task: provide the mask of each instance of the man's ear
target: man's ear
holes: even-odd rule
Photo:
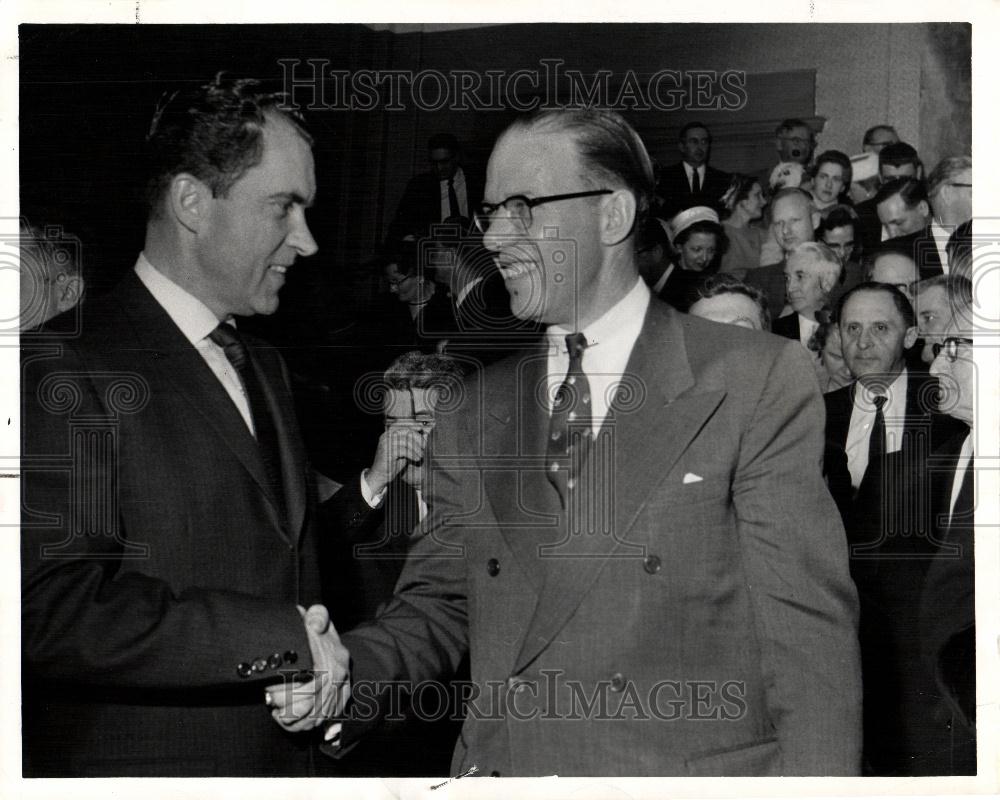
[[[918,204],[918,208],[922,216],[926,218],[930,217],[931,213],[929,205],[927,201],[921,200]]]
[[[818,211],[814,211],[811,215],[811,221],[814,232],[818,228],[822,220],[822,215]]]
[[[199,179],[188,173],[179,173],[172,178],[167,199],[168,208],[170,215],[191,232],[198,232],[205,223],[210,205],[210,201],[214,199],[210,187]]]
[[[915,326],[908,328],[904,336],[903,345],[905,350],[911,348],[915,343],[918,337],[918,328]]]
[[[84,290],[85,284],[83,277],[78,275],[67,275],[58,290],[57,306],[59,314],[74,307],[79,301],[82,296]]]
[[[632,231],[637,213],[637,202],[634,194],[629,189],[620,189],[603,198],[601,224],[601,242],[606,245],[616,245],[623,241]]]

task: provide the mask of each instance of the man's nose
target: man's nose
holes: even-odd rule
[[[305,218],[304,211],[300,211],[293,217],[292,228],[287,238],[287,243],[295,249],[300,256],[307,257],[312,255],[318,251],[318,246],[311,233]]]
[[[504,241],[508,241],[513,237],[524,233],[524,227],[520,220],[513,217],[502,208],[495,211],[487,220],[487,228],[483,235],[483,247],[494,252],[499,252],[503,245]]]

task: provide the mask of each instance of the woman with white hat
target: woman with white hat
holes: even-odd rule
[[[721,254],[727,243],[717,212],[707,206],[697,206],[681,211],[671,219],[668,229],[673,251],[672,263],[654,287],[654,293],[680,310],[686,311],[693,299],[695,286],[707,275],[717,271]]]

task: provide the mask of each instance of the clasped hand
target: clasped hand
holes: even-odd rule
[[[328,611],[323,605],[313,605],[308,610],[298,607],[306,628],[313,662],[313,679],[306,681],[290,681],[266,687],[267,702],[272,708],[272,716],[283,729],[294,732],[309,730],[341,714],[350,696],[349,654],[330,619]]]

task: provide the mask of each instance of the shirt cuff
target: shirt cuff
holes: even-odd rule
[[[362,471],[360,478],[360,487],[362,496],[368,506],[374,509],[381,507],[388,487],[383,487],[381,491],[376,494],[372,490],[367,481],[367,475],[370,470],[366,469]]]

